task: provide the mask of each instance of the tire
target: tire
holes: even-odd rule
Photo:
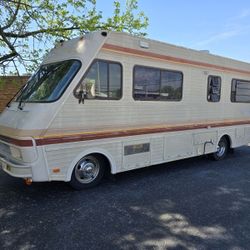
[[[93,187],[100,183],[104,175],[104,171],[105,169],[104,165],[101,160],[102,160],[102,158],[94,155],[88,155],[84,157],[76,164],[76,165],[73,170],[71,177],[70,184],[74,189],[79,190],[80,190]]]
[[[212,154],[212,158],[217,161],[221,160],[225,158],[229,150],[229,144],[226,138],[224,137],[222,137],[219,142],[217,146],[217,151]]]

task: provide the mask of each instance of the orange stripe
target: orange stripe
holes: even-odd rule
[[[245,125],[250,124],[250,120],[246,120],[244,121],[232,121],[212,123],[203,123],[183,125],[164,126],[151,128],[150,127],[144,128],[129,129],[123,130],[111,131],[91,132],[67,135],[61,135],[52,136],[41,138],[36,138],[36,143],[38,146],[45,145],[62,143],[73,142],[85,141],[112,138],[141,135],[157,133],[172,132],[189,130],[200,129],[211,128],[231,126],[240,125]]]
[[[119,46],[105,43],[102,48],[107,50],[116,51],[114,52],[124,53],[137,56],[141,56],[156,59],[167,61],[170,61],[176,63],[185,64],[189,64],[195,66],[207,68],[210,68],[222,71],[226,71],[231,72],[245,74],[250,75],[250,71],[243,70],[234,68],[226,67],[218,65],[207,63],[196,61],[180,58],[171,56],[163,55],[151,52],[145,51],[129,48]]]

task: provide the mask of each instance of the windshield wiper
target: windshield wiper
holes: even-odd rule
[[[9,101],[6,105],[7,108],[8,106],[8,109],[11,105],[11,103],[13,100],[14,99],[18,96],[20,92],[24,89],[25,85],[22,87],[21,86],[21,90],[20,88],[16,93]]]
[[[8,107],[12,106],[10,105],[15,96],[13,97],[12,97],[8,103],[7,102],[6,107],[10,108]]]
[[[23,110],[23,108],[22,103],[24,106],[23,98],[21,97],[18,105],[18,109]]]
[[[31,85],[29,80],[24,87],[23,86],[22,92],[19,97],[20,98],[18,106],[18,109],[23,110],[24,105],[26,102],[28,98],[28,94],[30,94],[29,92],[31,91],[33,86],[32,87],[32,83]],[[22,100],[26,97],[26,101]],[[26,95],[25,93],[26,90]]]

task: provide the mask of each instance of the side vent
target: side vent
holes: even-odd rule
[[[150,150],[150,143],[144,143],[140,144],[128,145],[124,147],[124,154],[125,156],[130,155],[142,153],[149,152]]]

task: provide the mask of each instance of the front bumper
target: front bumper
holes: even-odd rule
[[[22,165],[12,162],[0,156],[0,167],[2,167],[3,171],[10,175],[14,177],[25,178],[31,178],[32,176],[32,169],[30,166]]]

